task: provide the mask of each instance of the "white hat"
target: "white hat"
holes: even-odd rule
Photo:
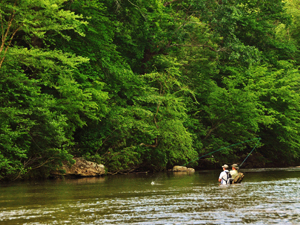
[[[222,167],[226,169],[228,169],[228,165],[226,164],[225,163]]]

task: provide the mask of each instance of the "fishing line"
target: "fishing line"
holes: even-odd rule
[[[206,154],[191,161],[183,165],[184,166],[188,165],[188,164],[204,157],[214,153],[222,150],[228,148],[234,147],[234,146],[249,142],[255,140],[259,139],[258,140],[258,141],[255,146],[250,153],[246,158],[241,165],[244,163],[244,162],[249,156],[255,148],[258,143],[259,142],[261,138],[259,137],[260,138],[256,138],[250,139],[245,141],[230,145],[229,146],[223,147],[219,149]]]
[[[259,142],[261,138],[259,138],[255,146],[254,147],[248,155],[240,165],[239,168],[240,168],[250,155],[254,150]]]

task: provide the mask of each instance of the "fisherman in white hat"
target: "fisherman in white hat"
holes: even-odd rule
[[[231,176],[230,172],[228,170],[228,165],[225,164],[222,166],[223,170],[220,174],[218,181],[222,183],[220,184],[230,184],[230,180]]]

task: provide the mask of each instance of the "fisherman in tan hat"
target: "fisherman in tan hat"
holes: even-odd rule
[[[239,168],[237,164],[233,164],[232,166],[232,170],[230,172],[232,179],[236,179],[235,178],[238,174],[238,170]]]
[[[220,184],[230,184],[230,180],[231,176],[230,172],[228,170],[229,166],[228,168],[228,165],[225,164],[222,166],[223,170],[220,174],[218,181],[222,183]]]

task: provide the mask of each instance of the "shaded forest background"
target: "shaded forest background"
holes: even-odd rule
[[[73,162],[73,157],[82,157],[105,165],[109,173],[118,173],[134,171],[161,171],[176,165],[185,165],[198,168],[217,168],[224,163],[241,163],[255,145],[255,141],[231,147],[195,161],[199,157],[217,149],[261,136],[261,142],[243,166],[248,167],[287,166],[300,164],[300,99],[299,95],[300,1],[296,0],[134,0],[1,0],[0,5],[1,35],[0,62],[0,180],[35,177],[46,177],[64,161]]]

